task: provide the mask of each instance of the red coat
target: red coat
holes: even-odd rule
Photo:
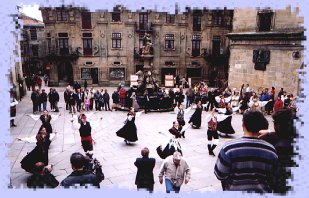
[[[275,112],[283,108],[283,102],[280,98],[280,100],[276,100],[274,104],[274,110]]]
[[[121,88],[119,92],[119,98],[124,99],[126,98],[126,90],[122,88]]]

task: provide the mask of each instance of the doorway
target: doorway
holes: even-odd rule
[[[98,84],[98,68],[91,68],[91,72],[92,84]]]
[[[64,82],[66,82],[70,84],[73,84],[74,81],[73,72],[72,64],[68,62],[65,62],[58,64],[58,75],[59,83]]]
[[[161,84],[164,85],[165,83],[165,75],[173,75],[175,78],[176,74],[176,68],[162,68],[161,71]]]

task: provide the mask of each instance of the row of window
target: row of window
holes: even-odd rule
[[[273,16],[273,12],[271,11],[264,11],[262,12],[258,12],[258,31],[270,31],[271,29],[271,23]],[[90,29],[92,28],[91,21],[91,13],[89,12],[82,12],[82,28],[85,29]],[[200,14],[194,14],[193,17],[193,31],[201,31],[201,23],[202,15]],[[223,25],[224,20],[223,19],[223,14],[220,12],[213,14],[213,24],[216,25]],[[68,19],[68,15],[66,11],[58,11],[57,14],[57,21],[67,21]],[[140,13],[139,16],[139,21],[140,25],[147,24],[148,22],[148,14],[146,13]],[[120,22],[121,20],[121,16],[120,12],[113,12],[112,15],[112,21],[115,22]],[[175,23],[175,15],[171,14],[166,14],[166,23],[170,23],[171,24]]]
[[[57,49],[58,47],[60,49],[60,53],[68,53],[68,47],[69,49],[68,40],[68,33],[58,33],[58,38]],[[92,33],[83,33],[83,43],[84,55],[92,55]],[[196,56],[200,55],[201,43],[201,35],[193,35],[192,38],[192,55]],[[165,37],[165,49],[170,50],[176,49],[175,48],[175,35],[173,34],[166,34]],[[121,48],[121,45],[122,37],[121,33],[112,33],[112,48],[117,49]],[[213,54],[219,54],[220,52],[220,42],[221,37],[219,36],[214,36],[213,39]],[[51,51],[51,42],[50,33],[48,33],[47,36],[47,43],[49,54]],[[140,35],[140,47],[144,46],[143,45],[143,35]]]

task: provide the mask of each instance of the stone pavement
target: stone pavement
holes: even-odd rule
[[[165,137],[157,132],[162,131],[167,132],[176,118],[176,114],[172,112],[168,112],[143,114],[136,118],[136,123],[138,136],[138,140],[134,145],[128,146],[124,143],[123,139],[116,136],[115,132],[122,127],[125,120],[127,112],[117,111],[111,112],[101,111],[97,112],[93,111],[85,114],[87,114],[91,125],[93,129],[92,135],[96,143],[94,146],[94,156],[101,162],[103,171],[105,175],[105,180],[101,183],[101,187],[115,187],[134,190],[137,188],[134,183],[137,169],[134,165],[135,158],[140,156],[140,150],[146,146],[150,149],[150,157],[156,158],[156,165],[154,169],[155,183],[154,189],[157,191],[165,192],[165,187],[164,183],[161,185],[158,180],[159,169],[163,160],[156,154],[156,149]],[[192,170],[192,177],[190,181],[187,185],[183,184],[181,191],[221,191],[221,184],[216,178],[213,172],[214,167],[217,157],[208,156],[207,143],[207,123],[204,120],[200,129],[193,129],[189,128],[186,132],[186,139],[179,139],[184,156]],[[65,105],[63,97],[64,87],[57,87],[60,97],[59,105],[61,114],[58,119],[52,122],[53,131],[57,132],[56,138],[52,141],[49,151],[49,163],[54,165],[53,172],[59,182],[72,172],[69,160],[70,156],[73,152],[83,152],[80,141],[79,130],[79,126],[75,117],[73,123],[71,122],[72,116],[69,112],[65,110]],[[9,149],[8,158],[11,164],[11,179],[12,185],[18,188],[26,186],[26,178],[31,175],[21,168],[20,163],[23,157],[35,147],[35,143],[30,143],[17,140],[17,138],[21,138],[33,136],[37,133],[41,124],[40,120],[36,121],[29,116],[32,112],[32,103],[30,99],[30,91],[17,106],[17,116],[15,120],[17,127],[11,128],[10,133],[12,142],[9,145]],[[220,138],[219,144],[215,151],[216,156],[221,147],[225,142],[242,136],[242,130],[241,123],[242,115],[233,115],[232,124],[237,133],[228,138]],[[194,110],[185,115],[186,123]],[[107,88],[110,94],[117,88]],[[273,127],[270,116],[267,116],[270,126]],[[203,111],[203,119],[208,113]],[[47,110],[51,109],[48,103]],[[60,113],[49,112],[55,115]],[[48,87],[44,88],[49,91]]]

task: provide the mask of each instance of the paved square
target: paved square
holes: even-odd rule
[[[156,165],[154,169],[154,173],[155,181],[154,190],[165,192],[165,185],[159,183],[158,179],[159,169],[163,160],[156,154],[156,149],[165,137],[157,132],[162,131],[168,132],[177,116],[174,112],[169,112],[142,114],[135,121],[137,127],[138,141],[133,145],[127,147],[122,138],[117,137],[115,132],[122,127],[125,120],[127,112],[117,111],[112,112],[100,111],[86,112],[93,130],[92,135],[96,143],[94,146],[94,156],[101,162],[103,171],[105,175],[105,180],[101,183],[101,187],[116,187],[128,189],[136,189],[135,183],[135,177],[137,170],[134,164],[136,157],[140,157],[140,150],[146,146],[150,149],[150,157],[156,158]],[[182,147],[183,154],[192,170],[191,179],[187,185],[182,185],[181,191],[221,191],[221,184],[216,178],[213,172],[214,167],[217,157],[208,156],[207,143],[207,124],[203,119],[208,113],[203,110],[202,119],[202,125],[200,129],[193,129],[189,128],[186,132],[186,138],[179,140]],[[59,105],[60,109],[60,115],[57,120],[52,121],[53,131],[58,132],[55,138],[51,143],[49,151],[49,163],[54,165],[53,173],[59,182],[72,172],[69,160],[70,156],[73,152],[83,152],[80,141],[79,130],[79,125],[75,116],[73,116],[74,121],[71,123],[72,115],[66,110],[63,95],[64,87],[56,87],[60,97]],[[26,186],[26,178],[31,175],[21,168],[20,163],[23,157],[35,147],[35,143],[30,143],[16,139],[33,136],[37,133],[41,123],[40,119],[36,121],[28,115],[32,113],[32,103],[30,99],[30,91],[27,94],[17,106],[17,116],[15,120],[17,127],[11,128],[10,133],[12,140],[9,149],[8,158],[11,164],[11,177],[12,185],[18,188],[22,185]],[[226,141],[242,136],[241,115],[237,114],[233,116],[232,125],[236,132],[233,136],[226,138],[220,138],[219,144],[214,153],[217,155],[221,147]],[[185,121],[188,121],[194,110],[190,110],[185,116]],[[271,129],[273,126],[271,116],[267,116]],[[107,88],[110,94],[117,88]],[[59,113],[50,112],[50,114],[55,115]],[[50,110],[49,103],[46,109]]]

